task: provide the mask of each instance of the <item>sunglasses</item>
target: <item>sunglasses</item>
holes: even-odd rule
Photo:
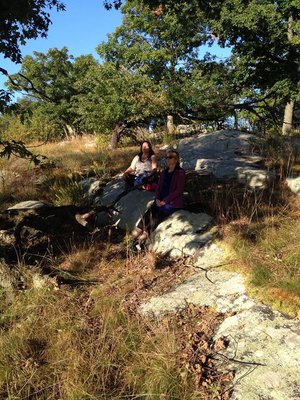
[[[166,159],[175,159],[177,157],[173,156],[167,156]]]

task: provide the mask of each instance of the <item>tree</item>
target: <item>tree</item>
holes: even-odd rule
[[[78,78],[78,75],[74,65],[74,57],[68,54],[68,50],[65,46],[63,49],[59,50],[55,48],[49,50],[46,54],[38,52],[34,52],[34,56],[26,56],[23,61],[21,69],[19,73],[11,76],[10,80],[7,84],[11,92],[18,91],[22,91],[35,102],[35,109],[44,115],[45,121],[51,121],[53,125],[61,126],[61,129],[66,137],[77,134],[79,129],[74,122],[76,118],[71,106],[71,99],[77,93],[75,89],[75,83]]]
[[[186,2],[178,8],[169,7],[159,8],[153,10],[136,0],[130,0],[122,7],[123,23],[110,35],[107,43],[103,43],[97,48],[99,55],[108,61],[125,66],[130,70],[144,74],[156,84],[159,84],[164,93],[167,103],[165,110],[165,117],[169,114],[176,116],[184,115],[184,118],[210,120],[214,120],[224,116],[229,110],[225,111],[225,105],[232,101],[231,91],[228,85],[230,70],[226,63],[217,63],[213,58],[205,56],[201,59],[201,46],[207,42],[212,43],[212,39],[203,22],[202,10],[198,9],[192,19],[187,17],[191,10],[195,10],[196,1]],[[224,100],[223,106],[217,107],[217,100]],[[220,82],[224,89],[220,90]]]
[[[165,100],[159,85],[155,85],[147,76],[143,75],[136,71],[131,71],[124,67],[119,67],[111,62],[105,62],[101,65],[91,65],[91,67],[83,78],[77,81],[76,87],[79,94],[74,97],[72,103],[80,122],[80,126],[87,131],[98,132],[109,134],[113,131],[111,138],[111,148],[117,147],[118,142],[125,129],[135,127],[142,123],[149,123],[152,118],[162,113],[165,106]]]
[[[239,93],[244,90],[253,97],[243,99],[249,109],[249,103],[256,105],[260,102],[258,95],[262,99],[272,99],[276,107],[271,110],[270,104],[266,104],[265,111],[269,110],[273,113],[287,104],[291,116],[293,108],[299,101],[299,47],[300,37],[299,33],[300,25],[300,0],[217,0],[213,2],[207,2],[200,0],[189,2],[190,8],[185,10],[186,1],[182,0],[170,1],[145,0],[137,2],[144,7],[150,7],[153,12],[168,13],[171,9],[179,11],[184,19],[188,20],[196,18],[201,9],[202,22],[212,37],[217,39],[220,46],[231,46],[233,54],[232,61],[236,83],[240,88]],[[108,1],[108,6],[121,6],[121,1]],[[253,111],[258,113],[262,106],[262,102],[260,108],[254,107]],[[291,119],[285,123],[291,127]],[[243,108],[243,103],[238,106]]]
[[[66,9],[64,5],[60,0],[0,0],[0,7],[1,11],[0,22],[0,51],[5,57],[10,59],[15,62],[21,62],[22,56],[21,57],[20,45],[24,45],[28,39],[36,38],[39,36],[46,37],[49,25],[51,22],[48,10],[55,7],[59,11]],[[24,156],[24,142],[16,142],[0,141],[3,150],[0,152],[0,156],[8,155],[16,153]],[[1,113],[10,100],[10,93],[2,89],[0,91],[0,111]],[[39,159],[31,153],[29,157],[34,163],[40,163]],[[5,72],[7,76],[6,70],[0,69],[1,73]]]

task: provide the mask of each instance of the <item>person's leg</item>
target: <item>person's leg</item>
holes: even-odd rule
[[[136,226],[132,232],[132,236],[135,240],[136,239],[142,234],[143,230],[141,228],[137,227]]]
[[[167,205],[160,207],[158,207],[155,202],[147,211],[142,219],[137,226],[139,229],[143,231],[139,238],[140,241],[144,241],[148,238],[149,234],[155,230],[157,226],[169,216],[177,210],[168,205]]]

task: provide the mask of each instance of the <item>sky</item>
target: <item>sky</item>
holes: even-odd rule
[[[50,11],[50,18],[52,22],[49,29],[47,38],[40,38],[28,41],[25,46],[21,46],[22,56],[29,55],[33,55],[34,51],[45,53],[51,48],[55,47],[59,49],[65,46],[69,49],[69,54],[73,55],[77,57],[81,55],[92,54],[95,58],[99,58],[95,49],[99,43],[107,39],[107,34],[113,32],[115,28],[121,24],[122,20],[122,16],[120,11],[112,10],[108,11],[104,8],[102,0],[62,0],[66,7],[66,11],[58,12],[54,9]],[[0,66],[8,71],[9,74],[18,72],[21,68],[21,64],[15,64],[8,59],[4,59],[3,55],[0,54]],[[0,73],[0,86],[3,87],[3,83],[7,79]]]
[[[25,46],[21,46],[22,56],[29,55],[33,55],[34,51],[45,53],[51,48],[56,48],[60,49],[67,46],[70,55],[77,57],[81,55],[92,54],[97,59],[99,59],[95,49],[100,42],[107,40],[107,34],[111,33],[122,23],[122,17],[121,12],[113,9],[108,12],[103,5],[103,0],[63,0],[67,10],[61,12],[57,12],[53,9],[50,13],[52,23],[49,29],[47,38],[40,38],[28,41]],[[5,59],[0,53],[0,67],[6,69],[10,75],[17,72],[21,69],[21,65],[12,63],[9,59]],[[231,52],[227,49],[219,49],[216,45],[213,49],[206,49],[214,52],[220,57],[226,57]],[[7,80],[5,76],[0,73],[0,88],[4,88],[3,83]]]

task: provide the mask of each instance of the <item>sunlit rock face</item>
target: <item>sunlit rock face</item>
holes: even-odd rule
[[[254,152],[254,146],[253,144],[256,136],[238,131],[226,130],[214,132],[207,134],[202,134],[197,137],[186,138],[181,140],[178,147],[182,162],[182,167],[187,170],[192,170],[197,171],[202,174],[208,174],[217,179],[226,180],[230,181],[234,180],[250,188],[255,189],[265,188],[275,177],[275,173],[264,168],[263,159]]]
[[[292,192],[298,195],[300,195],[300,175],[299,177],[295,177],[287,178],[286,181],[288,186]]]
[[[212,223],[212,217],[204,213],[195,214],[184,210],[179,210],[173,214],[160,224],[158,225],[151,238],[151,248],[156,252],[170,256],[178,256],[193,255],[203,246],[213,238],[213,234],[209,230]]]

